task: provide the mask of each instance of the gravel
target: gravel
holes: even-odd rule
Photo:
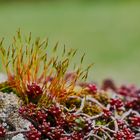
[[[10,93],[6,93],[0,92],[0,122],[2,125],[7,131],[8,137],[4,139],[7,140],[25,140],[24,135],[21,133],[20,132],[24,131],[29,130],[29,126],[32,124],[27,120],[24,119],[19,115],[18,110],[19,106],[20,108],[21,102],[17,96],[13,93],[12,92]],[[0,83],[3,82],[4,82],[8,79],[7,78],[4,74],[0,73]],[[14,132],[18,132],[19,133],[14,133]]]

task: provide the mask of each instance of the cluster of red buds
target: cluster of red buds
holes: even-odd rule
[[[29,140],[40,140],[41,138],[41,134],[34,126],[30,126],[30,130],[26,135]]]
[[[79,79],[85,80],[87,79],[89,68],[93,65],[89,65],[86,69],[82,70],[81,65],[85,56],[83,55],[80,61],[80,65],[76,67],[73,73],[67,74],[71,58],[76,54],[76,50],[70,50],[66,53],[65,46],[62,52],[63,57],[59,57],[55,54],[50,56],[47,54],[48,40],[42,41],[39,38],[32,42],[31,39],[31,33],[24,42],[19,30],[8,50],[3,45],[3,41],[0,42],[0,52],[2,57],[3,65],[6,70],[8,79],[5,83],[0,83],[0,91],[4,91],[8,88],[20,98],[22,105],[19,109],[19,114],[25,119],[31,122],[30,130],[25,135],[28,140],[78,140],[101,139],[112,140],[140,140],[140,89],[138,89],[134,86],[124,86],[117,87],[113,81],[109,79],[105,80],[101,88],[97,88],[97,85],[92,83],[80,83]],[[7,131],[0,125],[0,139],[4,137]],[[58,43],[53,47],[53,53],[55,53],[57,49]]]
[[[134,116],[129,118],[132,126],[136,127],[140,127],[140,116]]]
[[[111,99],[110,103],[111,107],[117,109],[117,110],[121,110],[124,105],[121,99],[118,99],[114,98],[116,99]]]
[[[115,135],[116,140],[134,140],[135,136],[133,132],[128,128],[123,128],[122,130],[118,131]]]
[[[34,140],[43,139],[47,139],[55,140],[66,139],[66,137],[69,139],[77,140],[81,137],[82,138],[89,133],[91,129],[91,125],[89,121],[86,120],[80,116],[72,113],[64,112],[63,112],[61,108],[55,105],[53,105],[46,109],[40,109],[34,104],[29,104],[26,106],[22,106],[19,110],[19,112],[23,118],[27,119],[34,125],[32,126],[31,126],[30,130],[26,135],[29,140],[31,140],[36,139]]]
[[[105,107],[104,103],[93,97],[97,94],[97,86],[95,89],[96,84],[92,86],[87,84],[86,88],[86,97],[82,96],[73,96],[70,98],[77,98],[81,100],[81,104],[78,108],[76,107],[77,101],[73,102],[74,109],[69,108],[71,105],[67,103],[67,107],[64,103],[62,104],[58,103],[50,105],[46,108],[42,107],[39,107],[35,104],[31,103],[27,105],[23,105],[19,110],[19,112],[23,118],[28,119],[32,124],[30,131],[25,136],[30,140],[34,140],[32,139],[39,140],[43,139],[56,140],[85,140],[91,138],[95,138],[102,139],[103,136],[107,139],[118,140],[135,140],[136,134],[139,133],[140,120],[139,111],[134,110],[129,105],[129,109],[125,103],[128,102],[125,98],[122,99],[118,97],[111,98],[109,103]],[[95,115],[91,116],[85,113],[83,109],[87,101],[92,105],[95,106],[95,105],[100,107],[101,111]],[[91,94],[92,89],[94,90],[94,94]],[[87,91],[90,93],[88,97]],[[87,86],[89,89],[87,90]],[[100,92],[100,88],[98,91]],[[69,101],[71,100],[67,100],[67,102]],[[79,100],[78,103],[79,105]]]
[[[96,93],[97,91],[97,86],[94,84],[88,84],[87,86],[89,91],[93,93]]]
[[[28,84],[27,87],[28,96],[31,98],[35,98],[39,96],[40,94],[41,96],[43,92],[41,87],[37,84],[35,83],[31,83],[33,84]]]
[[[138,99],[134,99],[131,101],[126,101],[125,103],[125,107],[128,109],[132,109],[137,111],[140,112],[140,98],[136,98]]]
[[[131,97],[136,98],[140,96],[140,89],[137,89],[134,85],[126,86],[125,85],[121,86],[118,90],[118,92],[120,95],[127,96]]]
[[[112,113],[111,111],[107,109],[103,109],[103,111],[104,117],[108,118],[109,117],[113,114]]]
[[[5,137],[6,131],[0,124],[0,138]]]

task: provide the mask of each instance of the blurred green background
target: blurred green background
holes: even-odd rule
[[[135,0],[74,0],[61,0],[43,1],[39,0],[31,1],[26,0],[24,1],[21,0],[17,1],[8,1],[0,0],[0,38],[5,37],[6,44],[8,44],[19,27],[25,35],[31,31],[34,38],[39,36],[42,38],[49,37],[50,47],[54,45],[58,40],[60,42],[60,46],[63,47],[64,43],[68,48],[75,48],[79,49],[77,57],[76,56],[75,60],[78,64],[80,57],[85,51],[86,57],[84,62],[84,66],[93,62],[95,63],[94,67],[90,70],[89,80],[95,81],[99,82],[105,78],[111,78],[115,79],[119,83],[129,83],[140,84],[140,79],[139,75],[140,71],[140,8],[140,2]]]

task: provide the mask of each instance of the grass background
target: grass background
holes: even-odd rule
[[[58,40],[60,43],[60,50],[64,43],[69,48],[76,48],[79,50],[77,56],[74,61],[78,63],[80,57],[85,51],[86,57],[84,62],[84,66],[88,64],[93,62],[95,63],[94,68],[91,69],[89,77],[89,80],[98,81],[99,83],[102,79],[110,77],[114,79],[119,83],[129,83],[140,84],[140,75],[139,77],[140,69],[140,1],[106,2],[92,2],[88,3],[84,2],[71,2],[67,1],[59,2],[57,1],[53,2],[41,1],[31,2],[25,1],[27,2],[0,2],[0,38],[5,37],[6,44],[8,44],[12,38],[18,28],[22,28],[21,29],[25,35],[26,34],[31,31],[34,37],[40,36],[42,39],[49,36],[50,47],[54,45]]]

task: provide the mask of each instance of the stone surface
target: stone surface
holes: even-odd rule
[[[20,134],[17,135],[12,138],[12,140],[25,140],[24,135],[20,133]]]
[[[0,92],[0,120],[3,126],[6,127],[10,125],[11,125],[12,128],[12,125],[15,129],[19,131],[20,130],[26,130],[24,129],[28,130],[29,128],[30,122],[26,120],[23,119],[18,113],[18,109],[20,105],[20,101],[18,97],[15,94],[11,93],[4,93]]]

